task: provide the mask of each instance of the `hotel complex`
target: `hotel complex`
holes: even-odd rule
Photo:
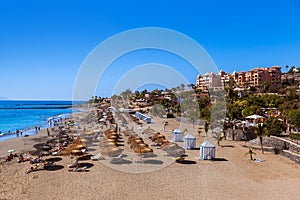
[[[258,87],[262,84],[266,82],[270,85],[268,86],[276,85],[281,83],[281,67],[277,66],[273,66],[268,68],[255,68],[246,72],[243,71],[239,72],[234,71],[231,75],[222,70],[217,75],[213,73],[207,73],[203,75],[198,75],[196,79],[196,87],[202,91],[206,91],[210,88],[216,88],[226,86],[232,82],[237,87],[243,88],[247,88],[251,86],[254,87]]]

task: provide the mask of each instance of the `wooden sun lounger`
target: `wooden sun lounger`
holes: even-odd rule
[[[112,163],[119,163],[123,161],[122,154],[120,154],[120,155],[116,157],[112,157],[111,162]]]
[[[91,155],[91,160],[95,161],[99,160],[104,159],[103,155],[100,153],[96,154],[98,155],[92,156]]]

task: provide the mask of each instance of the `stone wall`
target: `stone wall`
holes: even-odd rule
[[[274,136],[269,136],[271,137],[265,137],[263,138],[263,142],[264,150],[268,150],[269,151],[273,149],[274,153],[279,154],[281,154],[300,164],[300,145],[298,145],[290,141],[283,138],[278,137]],[[256,149],[260,149],[260,145],[258,137],[257,139],[250,141],[249,142],[249,143],[251,147]],[[255,144],[256,146],[254,147],[251,145]]]
[[[272,146],[276,148],[279,148],[281,150],[288,150],[294,152],[299,152],[300,154],[300,145],[298,145],[290,141],[283,138],[278,137],[274,136],[270,136],[271,139],[272,137],[273,143],[273,144],[271,143]]]
[[[298,162],[296,163],[300,164],[300,155],[287,150],[283,150],[282,152],[282,156],[283,155],[289,158],[295,162]]]

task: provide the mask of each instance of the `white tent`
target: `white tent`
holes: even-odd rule
[[[215,146],[207,140],[205,141],[201,144],[200,145],[200,159],[205,160],[210,160],[215,158]]]
[[[247,116],[246,119],[261,119],[265,118],[265,117],[258,115],[254,114],[254,115]]]
[[[183,140],[183,132],[178,129],[175,129],[172,133],[172,141],[175,142],[182,142]]]
[[[187,134],[184,138],[184,149],[192,149],[196,148],[196,139],[193,135],[189,134]]]

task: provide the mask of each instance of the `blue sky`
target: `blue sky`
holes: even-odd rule
[[[0,97],[11,99],[71,99],[76,76],[84,60],[97,45],[112,36],[126,30],[143,27],[161,27],[171,29],[182,33],[192,38],[204,47],[218,67],[228,72],[246,70],[258,66],[266,67],[274,65],[284,66],[289,65],[299,66],[300,62],[300,4],[300,0],[274,1],[235,1],[231,0],[225,1],[205,1],[197,0],[183,1],[178,0],[168,1],[161,1],[157,0],[147,1],[63,1],[56,0],[50,1],[25,1],[3,0],[0,4]],[[197,72],[182,59],[165,52],[150,50],[129,53],[113,63],[99,84],[96,95],[107,96],[112,95],[112,87],[107,87],[115,83],[126,71],[139,65],[149,63],[159,63],[167,65],[184,74],[188,82],[194,83]],[[122,72],[120,74],[120,67],[124,67]]]

